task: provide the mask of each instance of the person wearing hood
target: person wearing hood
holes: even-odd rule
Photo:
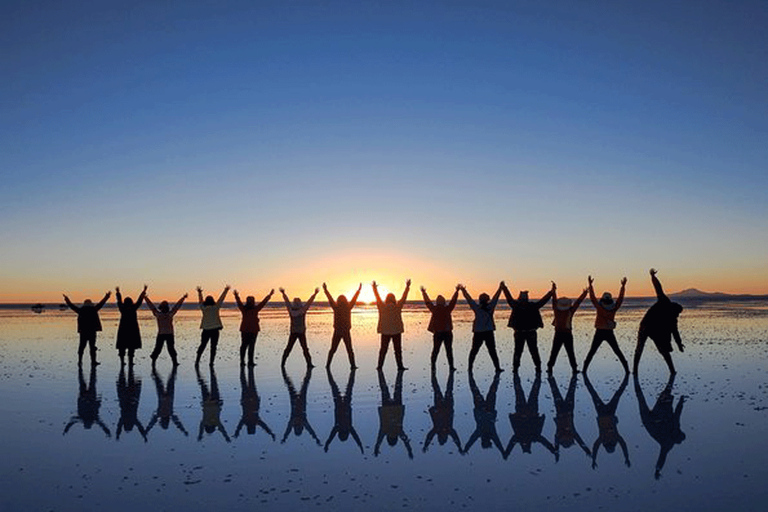
[[[150,299],[149,296],[145,296],[146,303],[157,320],[158,332],[154,349],[150,356],[153,368],[160,353],[164,345],[167,344],[168,352],[171,358],[174,367],[178,366],[177,355],[175,348],[175,340],[173,322],[173,318],[184,302],[189,295],[185,293],[176,303],[171,309],[167,301],[163,301],[156,307]]]
[[[589,290],[585,288],[582,293],[575,301],[567,297],[557,297],[556,285],[553,281],[552,293],[553,319],[552,324],[555,330],[552,349],[547,365],[547,372],[551,374],[559,352],[562,346],[565,348],[569,361],[573,373],[578,373],[578,368],[574,351],[574,342],[572,328],[572,320],[575,313],[586,296]]]
[[[536,374],[541,372],[541,362],[537,342],[537,329],[542,328],[543,324],[540,310],[549,300],[554,292],[555,286],[553,281],[551,290],[537,301],[530,301],[528,291],[520,291],[517,301],[513,298],[511,293],[505,284],[503,291],[507,302],[511,309],[511,314],[508,324],[514,331],[513,372],[517,373],[519,368],[524,347],[527,345],[535,366]]]
[[[406,280],[406,287],[399,301],[394,294],[389,293],[384,301],[380,298],[376,281],[371,282],[379,315],[377,331],[381,336],[381,341],[378,359],[377,370],[381,370],[384,362],[390,341],[393,345],[398,371],[406,370],[403,363],[402,354],[402,334],[404,331],[404,326],[402,318],[402,310],[407,298],[410,289],[411,279]]]
[[[201,330],[201,341],[197,351],[195,366],[199,366],[201,357],[207,345],[210,341],[210,358],[209,365],[213,366],[216,354],[220,332],[223,328],[220,316],[220,310],[222,305],[231,286],[226,285],[218,300],[214,300],[213,296],[209,295],[203,298],[203,290],[199,285],[197,288],[199,304],[202,313],[202,317],[200,326]]]
[[[426,288],[422,286],[421,290],[424,302],[426,306],[431,313],[431,317],[428,326],[428,331],[433,333],[433,348],[430,359],[431,363],[431,368],[434,370],[440,347],[444,344],[450,371],[455,371],[452,346],[453,338],[453,327],[451,314],[457,302],[460,286],[457,285],[454,293],[449,303],[446,304],[446,300],[444,296],[438,295],[434,303],[430,300]]]
[[[117,332],[116,347],[120,358],[121,366],[125,364],[125,353],[128,352],[129,365],[133,365],[135,350],[142,348],[142,343],[137,314],[146,294],[147,287],[145,284],[142,291],[135,304],[129,296],[123,299],[119,287],[116,287],[116,296],[119,310],[121,315]]]
[[[273,288],[263,299],[260,303],[256,304],[254,296],[247,296],[245,304],[241,300],[238,291],[233,291],[237,306],[242,315],[240,327],[241,338],[240,355],[240,362],[241,366],[245,366],[245,356],[247,351],[248,357],[248,367],[254,367],[254,353],[256,340],[260,329],[258,314],[260,310],[264,308],[274,293]]]
[[[285,288],[280,288],[280,290],[290,317],[290,331],[288,341],[283,353],[281,361],[281,366],[285,366],[287,359],[293,348],[296,341],[299,341],[308,368],[314,367],[307,345],[306,330],[306,314],[319,292],[319,288],[315,288],[314,292],[305,304],[302,304],[301,299],[297,296],[291,302],[285,292]]]
[[[81,366],[86,345],[89,346],[90,357],[92,366],[100,364],[96,359],[96,342],[97,332],[101,331],[102,327],[98,313],[112,294],[108,290],[100,302],[94,305],[90,299],[86,299],[81,306],[74,305],[66,294],[63,295],[66,305],[78,315],[77,320],[77,329],[79,334],[78,361],[78,365]]]
[[[657,300],[646,313],[640,323],[636,348],[634,356],[633,371],[636,375],[646,341],[650,337],[666,362],[671,374],[675,374],[676,370],[671,357],[672,347],[671,341],[673,337],[681,353],[685,350],[678,329],[678,318],[683,309],[681,305],[671,301],[664,292],[661,284],[656,275],[657,271],[652,268],[649,273],[657,296]]]
[[[599,300],[595,296],[593,285],[594,280],[591,275],[588,278],[588,290],[591,301],[596,310],[595,329],[595,333],[589,350],[583,365],[583,370],[586,374],[589,365],[597,350],[604,341],[608,343],[618,358],[624,368],[625,372],[629,374],[629,369],[627,361],[622,352],[615,337],[614,330],[616,325],[615,318],[616,313],[623,303],[627,279],[624,277],[621,281],[621,286],[618,299],[615,302],[610,292],[604,292]]]

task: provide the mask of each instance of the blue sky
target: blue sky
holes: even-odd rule
[[[126,8],[110,2],[4,2],[0,12],[0,163],[3,185],[0,189],[0,300],[57,296],[60,290],[94,290],[147,283],[165,293],[228,282],[247,290],[286,286],[311,288],[323,280],[345,287],[358,278],[400,281],[408,276],[433,288],[464,280],[469,286],[490,287],[500,279],[534,290],[544,290],[551,278],[577,291],[589,272],[611,284],[627,274],[636,294],[648,294],[647,267],[659,266],[670,286],[768,293],[767,176],[768,148],[768,5],[762,2],[578,2],[225,2],[145,2]]]

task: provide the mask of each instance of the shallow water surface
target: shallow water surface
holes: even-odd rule
[[[308,317],[310,351],[317,368],[307,373],[299,346],[295,347],[283,374],[278,363],[288,335],[288,318],[282,307],[264,309],[254,371],[240,370],[237,351],[239,312],[228,308],[214,371],[207,366],[207,353],[198,373],[193,366],[200,313],[188,308],[177,314],[176,336],[181,365],[174,374],[165,352],[153,372],[148,357],[154,343],[155,323],[148,311],[139,312],[144,342],[133,371],[121,371],[113,345],[118,312],[104,308],[98,343],[101,364],[92,372],[87,353],[82,371],[76,365],[76,321],[73,313],[47,310],[39,316],[25,309],[0,309],[0,399],[4,420],[0,425],[1,510],[128,510],[149,506],[157,510],[265,509],[269,510],[392,509],[439,510],[483,507],[492,510],[531,506],[552,509],[679,510],[766,510],[768,438],[768,308],[761,302],[714,302],[687,305],[679,324],[687,352],[673,354],[679,373],[673,382],[653,344],[647,345],[638,380],[627,378],[607,346],[601,348],[590,369],[588,382],[581,373],[573,380],[563,352],[552,377],[536,377],[527,351],[518,379],[509,370],[495,378],[485,349],[481,349],[473,375],[466,371],[472,315],[461,305],[454,315],[457,371],[451,375],[441,352],[434,378],[429,371],[431,336],[426,330],[429,314],[417,306],[405,312],[404,358],[409,370],[398,375],[390,352],[382,375],[374,371],[378,349],[375,308],[361,307],[353,314],[353,338],[359,369],[351,374],[343,347],[336,354],[331,373],[324,369],[333,316],[320,305]],[[628,304],[618,315],[617,337],[627,357],[631,358],[637,326],[647,303]],[[591,338],[592,312],[585,307],[574,320],[577,359],[583,360]],[[497,343],[504,368],[511,368],[511,331],[505,327],[506,310],[497,311]],[[545,314],[545,328],[539,331],[539,346],[544,359],[550,352],[552,329]]]

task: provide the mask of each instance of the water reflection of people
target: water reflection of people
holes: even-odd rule
[[[281,366],[284,366],[294,346],[296,341],[299,341],[308,368],[313,367],[310,353],[307,345],[306,330],[306,318],[307,312],[313,303],[316,297],[319,292],[319,288],[315,288],[314,292],[304,305],[300,298],[296,297],[290,302],[284,288],[280,288],[280,290],[290,317],[290,331],[288,341],[281,358]]]
[[[621,306],[624,298],[627,279],[624,277],[621,281],[621,286],[618,298],[615,302],[610,292],[604,292],[599,300],[595,296],[592,276],[588,276],[588,290],[591,301],[596,310],[595,331],[591,345],[583,365],[583,371],[586,373],[594,355],[600,346],[604,341],[609,344],[622,365],[626,373],[629,373],[628,363],[619,346],[614,333],[616,325],[615,318],[615,314]]]
[[[165,384],[155,368],[152,369],[152,376],[156,389],[158,401],[157,409],[153,414],[147,426],[146,431],[148,435],[155,424],[159,423],[162,429],[168,430],[171,421],[185,436],[189,436],[187,431],[174,411],[175,384],[177,375],[177,365],[174,364]]]
[[[478,298],[478,302],[474,301],[464,286],[459,284],[460,289],[467,303],[474,313],[472,346],[469,353],[468,366],[470,373],[473,367],[474,361],[481,346],[485,344],[497,373],[503,371],[500,366],[496,349],[495,336],[495,325],[493,317],[495,308],[504,285],[502,280],[492,299],[487,293],[481,293]]]
[[[424,453],[436,435],[440,446],[445,445],[449,438],[453,441],[461,454],[464,454],[458,434],[453,426],[454,416],[454,400],[453,396],[454,374],[455,373],[452,369],[449,373],[444,395],[437,380],[435,369],[433,364],[431,374],[431,380],[433,391],[434,401],[434,405],[428,409],[433,425],[432,429],[427,434],[424,442],[423,451]]]
[[[142,343],[139,325],[137,315],[137,311],[141,306],[147,291],[147,287],[145,284],[143,289],[135,304],[129,296],[123,299],[119,287],[116,287],[116,295],[120,317],[116,341],[116,350],[117,348],[121,364],[125,365],[125,353],[128,352],[129,365],[133,366],[134,356],[134,352],[142,347]]]
[[[96,342],[97,332],[101,331],[102,327],[98,312],[104,305],[112,294],[108,291],[98,303],[94,305],[90,299],[86,299],[81,306],[75,306],[66,294],[63,295],[66,305],[78,314],[77,323],[77,327],[79,335],[78,360],[78,365],[82,365],[83,356],[86,345],[89,346],[90,357],[92,366],[99,364],[96,358]]]
[[[282,375],[289,392],[291,410],[289,419],[281,442],[285,443],[292,429],[297,437],[301,435],[306,428],[310,435],[318,445],[322,444],[307,419],[307,394],[312,372],[311,367],[307,367],[300,391],[297,392],[284,367],[282,369]]]
[[[84,376],[82,367],[78,367],[78,372],[79,390],[77,402],[77,414],[71,417],[64,429],[63,435],[67,433],[75,424],[81,423],[86,430],[90,430],[93,425],[99,426],[105,433],[107,437],[112,437],[109,429],[99,416],[99,411],[101,404],[101,397],[98,395],[96,385],[96,369],[95,365],[91,365],[89,380],[87,385]]]
[[[201,391],[201,398],[202,416],[199,427],[198,441],[201,441],[204,433],[212,434],[217,431],[221,433],[227,442],[230,442],[230,438],[226,431],[220,417],[223,401],[221,400],[215,371],[212,365],[209,365],[211,386],[210,390],[200,371],[196,365],[196,372],[198,381]]]
[[[344,394],[342,395],[334,379],[330,368],[326,368],[327,375],[331,389],[334,402],[334,425],[324,446],[324,450],[327,452],[333,439],[337,436],[340,441],[345,442],[351,435],[360,449],[361,453],[364,453],[363,445],[352,423],[352,402],[355,374],[355,368],[350,370],[347,383]]]
[[[542,435],[546,415],[539,414],[538,405],[538,397],[541,384],[540,374],[537,372],[529,393],[528,397],[526,398],[518,372],[514,374],[515,404],[515,412],[508,415],[513,430],[513,434],[504,453],[505,459],[510,455],[515,445],[519,444],[524,453],[530,453],[533,443],[539,443],[556,456],[556,450],[553,444]]]
[[[573,446],[574,442],[578,444],[588,457],[592,453],[576,430],[574,423],[575,394],[577,383],[577,373],[572,373],[565,399],[561,394],[555,378],[550,374],[548,380],[553,398],[556,412],[555,420],[556,427],[555,440],[556,460],[559,460],[560,451],[560,447],[567,448]]]
[[[544,327],[540,310],[549,300],[555,289],[555,285],[553,281],[551,290],[537,301],[530,301],[528,291],[520,291],[516,301],[505,284],[502,289],[511,311],[508,327],[512,327],[514,334],[513,372],[518,372],[524,347],[527,345],[537,373],[541,371],[541,361],[537,341],[537,330]]]
[[[124,366],[121,366],[117,383],[117,393],[120,409],[120,417],[117,425],[116,434],[116,439],[119,440],[122,431],[131,432],[135,426],[146,443],[148,434],[138,418],[138,410],[140,399],[142,381],[134,375],[133,365],[129,365],[127,380]]]
[[[585,384],[592,398],[597,415],[597,421],[599,432],[598,436],[594,443],[592,450],[592,465],[593,469],[597,467],[597,457],[599,448],[602,445],[608,453],[613,453],[617,445],[621,447],[624,457],[625,464],[629,467],[630,463],[627,445],[618,430],[618,418],[616,414],[620,399],[628,383],[628,374],[625,374],[623,381],[609,402],[605,404],[595,390],[585,371],[584,376]]]
[[[414,458],[409,439],[404,430],[404,420],[405,408],[402,401],[403,370],[398,370],[393,395],[390,395],[388,386],[383,371],[379,370],[378,376],[381,393],[381,405],[378,409],[380,424],[374,451],[375,456],[379,455],[382,441],[386,438],[387,442],[390,446],[395,446],[399,440],[402,440],[410,459]]]
[[[671,357],[672,345],[671,341],[673,337],[681,353],[685,350],[678,329],[678,317],[684,308],[680,305],[671,301],[664,292],[661,284],[656,275],[657,271],[653,267],[650,271],[652,283],[656,292],[657,300],[646,313],[641,321],[638,334],[637,344],[634,356],[633,371],[636,375],[646,341],[650,337],[666,362],[671,374],[677,373]]]
[[[347,301],[346,296],[341,295],[334,301],[327,288],[326,283],[323,283],[323,290],[334,313],[334,328],[332,336],[331,345],[328,355],[326,364],[326,368],[330,367],[334,355],[341,341],[343,341],[347,352],[351,369],[356,369],[355,356],[352,348],[351,331],[351,311],[355,306],[363,284],[360,284],[356,292],[350,301]]]
[[[468,440],[464,448],[464,453],[468,452],[472,445],[480,438],[481,443],[481,447],[485,449],[494,445],[503,456],[504,454],[504,449],[499,438],[495,425],[497,418],[496,403],[497,391],[499,384],[499,372],[495,373],[493,380],[489,388],[486,397],[481,393],[475,381],[472,369],[470,366],[469,377],[469,384],[473,396],[474,408],[473,412],[476,423],[475,430]]]
[[[379,315],[377,327],[377,331],[381,336],[380,347],[378,359],[377,369],[381,370],[383,365],[390,341],[392,342],[398,370],[405,370],[402,357],[402,335],[404,331],[404,326],[402,318],[402,310],[408,296],[410,288],[411,280],[408,279],[402,296],[398,301],[393,293],[389,293],[384,301],[380,298],[376,281],[371,282]]]
[[[266,423],[261,419],[259,411],[260,407],[260,400],[255,383],[254,374],[254,370],[252,366],[248,367],[248,374],[246,379],[245,369],[242,365],[240,371],[241,395],[241,403],[242,413],[241,418],[236,428],[234,436],[238,437],[244,425],[248,435],[255,435],[257,426],[261,428],[275,440],[275,435]]]
[[[666,386],[659,395],[653,409],[649,408],[639,383],[637,375],[634,376],[634,385],[639,406],[642,423],[648,432],[661,446],[655,468],[655,478],[659,479],[668,454],[675,445],[683,442],[687,436],[681,431],[680,422],[685,396],[681,396],[673,411],[674,398],[672,390],[676,374],[672,373]]]

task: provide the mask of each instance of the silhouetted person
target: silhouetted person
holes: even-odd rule
[[[255,383],[253,366],[249,366],[247,380],[245,374],[245,367],[241,366],[240,372],[241,392],[241,401],[242,413],[241,418],[235,431],[235,437],[238,437],[243,426],[245,426],[248,435],[255,435],[257,426],[261,428],[274,440],[275,436],[271,429],[260,417],[260,400]]]
[[[158,401],[157,409],[153,414],[147,426],[146,431],[148,435],[155,424],[159,423],[160,427],[164,430],[167,430],[172,422],[186,437],[188,433],[184,427],[179,418],[174,412],[174,407],[175,385],[177,374],[177,366],[174,365],[169,375],[165,386],[155,367],[152,368],[152,377],[155,384]]]
[[[552,372],[554,366],[561,347],[564,347],[573,373],[578,372],[578,368],[574,350],[574,341],[572,327],[572,320],[575,313],[586,296],[589,290],[585,288],[580,296],[574,301],[567,297],[558,297],[555,284],[553,281],[552,296],[554,335],[552,349],[547,365],[548,374]]]
[[[150,299],[149,296],[145,296],[145,300],[156,319],[158,327],[158,332],[154,349],[150,356],[153,368],[154,368],[156,361],[162,350],[165,343],[166,345],[174,367],[178,366],[177,353],[175,349],[175,339],[173,323],[173,318],[189,294],[184,294],[171,309],[167,301],[163,301],[156,307]]]
[[[387,295],[385,301],[381,300],[376,282],[372,281],[372,286],[376,301],[379,317],[377,327],[377,331],[381,336],[381,341],[378,360],[377,369],[381,370],[383,365],[390,341],[393,345],[398,370],[405,370],[402,358],[402,334],[404,331],[404,326],[402,318],[402,309],[405,304],[410,288],[411,280],[408,279],[401,299],[397,300],[394,294],[390,293]]]
[[[83,373],[82,367],[78,368],[79,391],[77,402],[77,414],[71,417],[64,429],[63,435],[67,433],[74,424],[81,423],[84,429],[89,430],[95,425],[99,426],[104,432],[108,438],[112,436],[109,429],[99,416],[99,411],[101,404],[101,398],[97,391],[96,384],[96,365],[91,364],[89,380],[87,386]]]
[[[326,368],[330,367],[334,355],[340,342],[343,341],[345,345],[349,360],[350,368],[354,369],[356,368],[354,352],[352,348],[351,331],[351,311],[355,306],[363,284],[360,284],[351,301],[348,302],[344,295],[339,295],[335,302],[327,288],[326,283],[323,283],[323,290],[334,313],[334,328],[331,342],[331,346],[327,357]]]
[[[238,309],[240,310],[242,317],[240,328],[241,337],[240,354],[240,363],[243,367],[246,363],[245,361],[246,351],[248,356],[248,366],[254,366],[254,355],[255,345],[260,328],[258,314],[260,310],[264,308],[274,293],[274,288],[263,299],[260,303],[256,304],[254,296],[247,296],[245,304],[241,300],[238,291],[234,290],[234,295]]]
[[[636,375],[646,340],[650,337],[666,362],[671,374],[675,374],[676,370],[671,357],[672,347],[672,341],[673,337],[681,353],[685,350],[678,329],[678,318],[683,309],[681,305],[673,302],[666,296],[657,277],[655,269],[650,269],[651,278],[657,297],[657,302],[651,306],[642,319],[640,324],[634,358],[633,370]]]
[[[595,329],[594,337],[583,366],[583,371],[586,372],[591,361],[599,347],[604,341],[608,343],[618,358],[624,368],[625,372],[628,373],[629,369],[627,361],[618,345],[614,332],[616,324],[615,319],[615,314],[620,307],[623,301],[627,279],[624,277],[621,281],[621,287],[618,299],[614,301],[612,295],[608,292],[604,292],[599,300],[595,296],[593,285],[593,278],[589,275],[588,280],[589,285],[588,288],[590,299],[596,310]]]
[[[515,402],[515,412],[508,415],[513,430],[513,434],[504,453],[505,459],[510,455],[516,444],[520,445],[523,453],[531,453],[531,448],[534,443],[540,444],[557,457],[556,449],[549,440],[543,437],[542,433],[545,421],[545,415],[539,414],[538,405],[538,397],[541,384],[540,374],[537,373],[527,399],[524,392],[519,375],[515,372],[514,376]]]
[[[202,441],[203,433],[212,434],[218,430],[223,436],[227,443],[231,441],[220,418],[223,402],[220,397],[217,379],[213,365],[209,366],[211,385],[210,391],[197,366],[196,373],[201,392],[201,400],[202,416],[199,427],[198,441]],[[242,369],[241,371],[241,382],[242,380]]]
[[[374,449],[374,455],[378,456],[380,452],[380,447],[385,437],[389,446],[395,446],[399,440],[402,440],[408,454],[409,458],[413,459],[413,454],[408,436],[404,433],[404,420],[405,408],[402,401],[403,370],[398,370],[394,390],[394,396],[390,395],[388,386],[383,371],[378,370],[378,376],[381,393],[381,405],[378,409],[380,423],[377,438]]]
[[[460,454],[464,454],[458,434],[453,425],[454,417],[454,399],[453,395],[454,375],[454,370],[449,371],[445,394],[443,394],[440,387],[433,367],[431,374],[431,380],[433,391],[434,405],[428,409],[433,425],[432,429],[427,434],[424,442],[423,451],[425,453],[436,435],[438,442],[442,447],[450,439],[454,442]]]
[[[434,303],[430,300],[425,287],[421,287],[422,296],[426,306],[431,313],[431,317],[428,327],[428,331],[433,333],[433,348],[430,359],[432,368],[434,369],[441,345],[445,345],[445,350],[450,370],[455,370],[452,346],[453,340],[453,327],[451,314],[457,302],[460,287],[458,284],[450,302],[447,304],[444,296],[438,295]]]
[[[472,346],[469,353],[468,368],[471,371],[478,352],[481,346],[485,344],[497,373],[503,371],[500,366],[496,348],[494,330],[495,332],[495,325],[493,317],[495,308],[504,285],[503,280],[499,286],[492,299],[485,293],[481,293],[476,303],[462,284],[458,286],[468,304],[474,313]]]
[[[302,304],[300,297],[296,297],[290,302],[284,288],[280,288],[290,319],[290,331],[288,341],[281,359],[281,366],[284,366],[297,340],[300,344],[308,368],[313,367],[310,353],[308,349],[306,334],[306,316],[307,312],[313,303],[316,297],[319,292],[319,288],[315,288],[314,292],[305,304]]]
[[[334,402],[334,425],[324,446],[324,450],[327,452],[333,439],[337,436],[340,441],[345,442],[351,435],[362,453],[364,453],[363,445],[352,423],[352,402],[355,374],[355,368],[351,369],[349,374],[345,392],[342,396],[329,367],[326,370]]]
[[[63,295],[66,305],[71,309],[78,314],[77,324],[79,336],[78,359],[78,365],[82,365],[82,360],[86,345],[88,345],[92,365],[98,365],[96,358],[96,344],[97,332],[101,331],[102,327],[98,313],[110,297],[111,293],[107,292],[100,302],[94,305],[90,299],[86,299],[81,306],[75,306],[70,300],[66,294]]]
[[[541,370],[541,362],[537,342],[537,329],[542,328],[543,324],[540,309],[548,302],[554,291],[555,284],[552,282],[552,289],[539,300],[534,302],[529,300],[528,291],[521,291],[516,301],[505,284],[502,288],[507,302],[511,309],[511,314],[508,324],[514,331],[513,372],[518,372],[524,347],[527,345],[538,374]]]
[[[591,456],[591,452],[575,428],[574,421],[575,394],[577,383],[577,373],[572,373],[565,398],[563,398],[554,377],[549,375],[548,380],[552,394],[556,412],[555,421],[556,427],[555,440],[556,460],[559,460],[560,451],[560,447],[569,448],[573,446],[574,442],[580,446],[587,456]]]
[[[300,391],[297,392],[290,378],[283,367],[282,370],[282,375],[289,392],[291,410],[289,419],[281,443],[285,443],[292,429],[297,437],[301,435],[305,429],[316,442],[320,446],[321,442],[307,419],[307,393],[312,371],[311,367],[307,367]]]
[[[134,375],[133,366],[129,364],[127,380],[124,366],[121,366],[117,383],[117,393],[120,409],[120,417],[117,425],[116,434],[116,440],[119,440],[122,431],[131,432],[135,426],[146,443],[147,435],[146,431],[138,418],[138,410],[140,399],[142,381]]]
[[[667,455],[675,445],[683,442],[687,436],[681,431],[680,421],[685,397],[681,396],[673,411],[674,398],[672,391],[675,378],[674,372],[669,378],[667,385],[658,397],[652,411],[648,406],[639,383],[638,376],[634,374],[634,385],[639,406],[642,423],[648,432],[660,446],[659,456],[655,468],[655,479],[660,478],[662,469],[666,461]]]
[[[594,443],[592,450],[592,468],[597,468],[597,457],[600,446],[602,445],[608,453],[613,453],[618,445],[620,446],[624,456],[625,463],[629,468],[630,462],[626,443],[618,430],[618,424],[619,420],[616,414],[620,399],[628,383],[628,374],[625,374],[623,381],[609,402],[605,404],[595,390],[585,371],[584,376],[584,382],[592,398],[597,415],[597,421],[599,432],[598,436]]]
[[[125,353],[128,352],[129,365],[133,365],[135,350],[140,349],[142,345],[141,337],[137,315],[137,311],[141,305],[146,294],[147,286],[145,285],[135,304],[129,296],[123,300],[119,287],[116,287],[116,296],[119,310],[121,315],[117,333],[116,346],[122,366],[125,364]]]
[[[499,372],[495,373],[493,380],[485,397],[481,393],[475,381],[472,369],[470,366],[469,375],[469,384],[473,397],[474,407],[473,412],[476,425],[475,430],[468,440],[463,450],[466,454],[473,444],[480,438],[482,448],[485,449],[495,446],[504,457],[505,452],[498,435],[496,428],[497,413],[496,406],[496,399],[499,382]]]
[[[202,288],[198,286],[197,288],[199,304],[202,314],[200,328],[202,329],[201,336],[201,341],[197,351],[195,366],[198,367],[202,354],[210,341],[210,356],[209,365],[213,366],[216,354],[220,332],[223,328],[220,316],[220,309],[231,286],[227,285],[221,294],[218,300],[214,300],[213,296],[209,295],[203,299]]]

